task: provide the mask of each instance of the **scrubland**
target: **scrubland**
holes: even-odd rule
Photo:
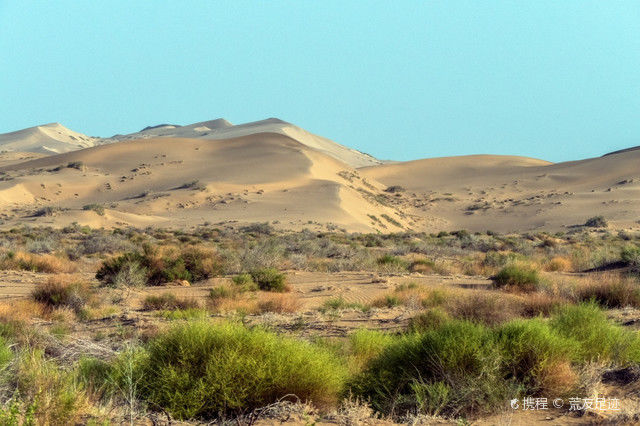
[[[623,409],[614,413],[558,409],[546,414],[562,421],[630,422],[640,420],[637,399],[640,392],[640,234],[579,226],[566,233],[501,234],[464,232],[377,234],[275,231],[268,223],[242,227],[205,225],[186,231],[156,229],[94,229],[75,225],[64,228],[18,228],[0,232],[0,424],[91,424],[209,422],[250,424],[275,421],[357,424],[493,422],[494,417],[513,412],[508,401],[526,397],[562,398],[606,396],[619,398]]]

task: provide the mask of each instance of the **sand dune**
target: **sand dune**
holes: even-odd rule
[[[406,188],[403,198],[408,201],[406,213],[435,218],[444,229],[459,229],[508,231],[541,229],[560,230],[583,223],[586,219],[595,215],[603,215],[620,228],[637,227],[640,216],[640,151],[632,150],[586,160],[553,164],[544,161],[517,157],[493,156],[469,156],[422,160],[364,168],[359,171],[364,177],[377,180],[386,185],[399,185]]]
[[[355,231],[397,232],[406,230],[427,231],[465,229],[476,231],[568,230],[595,215],[605,215],[613,229],[638,228],[640,205],[640,150],[633,148],[586,160],[553,164],[543,160],[512,156],[482,155],[427,159],[406,162],[384,163],[276,118],[234,126],[223,118],[182,126],[168,123],[149,127],[130,135],[119,135],[106,139],[89,138],[54,123],[0,136],[1,147],[10,152],[0,153],[0,219],[8,226],[29,222],[62,225],[76,221],[94,226],[193,226],[204,223],[237,223],[270,222],[284,229],[340,229]]]
[[[178,138],[153,138],[114,143],[10,165],[0,168],[5,180],[0,183],[1,216],[12,223],[11,212],[18,207],[23,210],[12,220],[21,222],[26,220],[61,225],[75,221],[98,226],[121,225],[145,226],[152,222],[160,226],[191,226],[207,222],[237,221],[249,223],[269,221],[283,227],[297,229],[304,227],[324,229],[329,225],[359,231],[370,231],[377,228],[401,230],[409,224],[395,208],[379,205],[372,194],[382,192],[382,185],[359,180],[355,168],[284,135],[276,133],[262,133],[221,140]],[[51,206],[64,209],[49,216],[27,218],[39,209]],[[382,214],[392,217],[396,223],[377,224],[369,217]],[[96,203],[105,209],[103,216],[82,207]]]
[[[154,126],[139,132],[126,135],[117,135],[111,138],[100,139],[100,144],[155,137],[219,139],[228,139],[260,133],[277,133],[288,136],[304,145],[316,149],[353,167],[360,167],[380,164],[380,161],[371,156],[311,133],[290,123],[274,118],[237,125],[233,125],[225,119],[219,119],[197,123],[185,126],[167,125]]]
[[[106,138],[94,138],[72,131],[57,123],[43,125],[0,135],[0,150],[52,154],[63,153],[94,146],[132,140],[163,137],[170,138],[221,139],[227,139],[262,133],[278,133],[290,137],[300,143],[309,147],[320,151],[353,167],[360,167],[381,164],[380,161],[371,156],[311,133],[290,123],[274,118],[237,125],[231,123],[223,118],[186,125],[164,124],[148,126],[138,132],[124,135],[119,134]]]
[[[58,123],[52,123],[33,127],[10,133],[0,134],[0,150],[16,152],[33,152],[49,154],[57,154],[94,146],[97,139],[73,131],[65,127]]]

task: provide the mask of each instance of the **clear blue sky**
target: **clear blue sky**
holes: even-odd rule
[[[0,1],[0,133],[57,120],[76,131],[99,136],[136,131],[148,125],[166,122],[186,124],[224,116],[235,124],[274,116],[381,158],[404,159],[479,153],[517,154],[558,161],[598,155],[616,149],[640,145],[640,1],[535,0],[523,1],[238,1]]]

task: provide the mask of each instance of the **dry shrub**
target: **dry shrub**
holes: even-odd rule
[[[79,314],[90,301],[92,297],[92,292],[88,283],[79,281],[72,281],[67,277],[59,276],[50,278],[47,282],[36,287],[32,294],[33,300],[42,304],[47,310],[51,311],[57,308],[70,308]]]
[[[564,272],[573,270],[573,265],[571,259],[564,257],[560,256],[556,256],[549,260],[544,266],[545,271],[554,272]]]
[[[152,295],[148,296],[144,299],[143,306],[143,310],[181,310],[198,308],[199,306],[198,302],[194,299],[186,298],[179,298],[172,293],[168,292],[158,295]]]
[[[71,261],[52,255],[47,254],[43,255],[31,255],[31,263],[36,271],[48,273],[71,273],[77,271],[77,265]]]
[[[557,308],[562,305],[567,303],[567,300],[560,297],[544,293],[532,293],[525,296],[519,297],[519,301],[520,313],[522,316],[530,318],[542,315],[543,316],[548,316]]]
[[[18,300],[13,300],[9,302],[0,303],[0,323],[26,323],[35,317],[44,318],[48,312],[43,305],[32,300],[22,299]]]
[[[599,274],[594,276],[590,276],[579,280],[575,290],[575,296],[578,301],[586,301],[593,300],[602,306],[610,308],[626,307],[630,306],[635,307],[640,307],[640,284],[634,277],[624,276],[617,274]]]
[[[559,396],[567,395],[576,389],[579,379],[579,377],[572,367],[569,361],[565,360],[560,360],[542,366],[537,376],[541,390],[541,394]]]
[[[257,302],[257,306],[260,313],[270,312],[281,313],[295,313],[300,309],[301,303],[298,297],[290,294],[269,294]]]
[[[77,265],[69,260],[50,254],[36,254],[20,251],[16,252],[10,251],[6,251],[0,255],[0,270],[26,270],[34,272],[55,273],[70,273],[77,271]]]
[[[450,299],[446,306],[446,310],[453,318],[469,320],[478,323],[490,325],[500,324],[515,318],[519,317],[520,311],[519,307],[512,297],[507,295],[478,293]]]
[[[241,286],[224,284],[211,289],[209,297],[209,305],[212,310],[219,313],[232,312],[255,313],[259,311],[258,307],[258,303],[252,292],[245,292]]]
[[[442,305],[451,296],[451,291],[443,288],[432,288],[414,283],[400,284],[395,290],[373,300],[369,305],[373,307],[384,308],[391,308],[397,306],[404,306],[410,309],[419,309],[425,307],[433,307]]]

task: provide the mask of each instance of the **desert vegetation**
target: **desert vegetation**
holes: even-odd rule
[[[581,228],[565,234],[511,234],[456,232],[412,234],[285,233],[263,223],[239,228],[203,226],[189,232],[150,228],[101,230],[78,226],[63,228],[21,228],[0,232],[1,272],[30,284],[29,290],[0,303],[1,422],[8,424],[57,424],[180,420],[190,422],[249,421],[285,410],[287,416],[331,422],[408,422],[432,420],[458,422],[509,412],[509,399],[531,397],[566,398],[603,392],[607,376],[626,375],[623,386],[605,388],[624,401],[640,363],[640,286],[638,267],[640,236],[597,228]],[[625,410],[615,421],[634,419],[637,414]],[[554,415],[573,415],[561,410]]]

